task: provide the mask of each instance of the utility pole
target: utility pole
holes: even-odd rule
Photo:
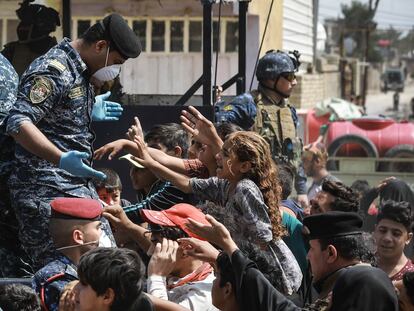
[[[314,68],[316,68],[317,50],[317,38],[318,30],[317,32],[318,26],[318,22],[319,4],[319,0],[313,0],[313,64]]]
[[[369,53],[369,45],[371,28],[372,26],[374,17],[380,0],[375,0],[376,1],[374,7],[372,6],[372,2],[373,0],[369,0],[369,12],[371,12],[371,19],[367,21],[366,31],[365,36],[366,45],[365,49],[364,62],[365,63],[363,81],[363,98],[362,96],[363,104],[364,109],[365,107],[367,91],[368,65],[367,65]]]

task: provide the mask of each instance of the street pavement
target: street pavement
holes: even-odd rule
[[[410,103],[411,99],[414,98],[414,81],[410,80],[412,81],[407,82],[403,93],[400,93],[400,102],[398,112],[393,111],[393,98],[394,92],[389,91],[385,94],[381,92],[370,94],[367,95],[366,106],[368,115],[377,115],[381,114],[399,119],[408,119],[409,115],[412,114]]]

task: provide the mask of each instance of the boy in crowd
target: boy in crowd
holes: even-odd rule
[[[377,246],[377,253],[378,267],[388,274],[392,281],[397,281],[401,280],[405,272],[414,272],[414,265],[412,261],[405,256],[404,249],[409,243],[412,238],[412,222],[411,209],[409,203],[405,202],[396,202],[388,200],[384,202],[381,207],[377,216],[377,222],[373,236],[375,238]]]
[[[122,183],[119,176],[113,169],[107,168],[97,169],[103,173],[108,177],[104,180],[94,179],[93,182],[97,192],[100,200],[104,203],[110,206],[113,205],[118,205],[124,207],[132,204],[128,201],[121,198],[122,190]]]

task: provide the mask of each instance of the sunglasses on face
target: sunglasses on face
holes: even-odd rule
[[[281,75],[282,77],[290,82],[291,82],[296,79],[296,75],[293,73],[282,73]]]

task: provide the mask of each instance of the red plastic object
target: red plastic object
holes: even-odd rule
[[[329,144],[337,138],[349,134],[354,134],[362,136],[373,142],[378,150],[379,156],[383,156],[387,150],[397,145],[404,144],[409,144],[414,145],[414,123],[402,122],[398,123],[391,119],[362,117],[364,118],[355,119],[351,121],[338,121],[330,123],[326,138],[326,145],[329,146]],[[336,155],[337,156],[364,156],[365,154],[364,150],[359,146],[355,144],[347,144],[340,149]]]

